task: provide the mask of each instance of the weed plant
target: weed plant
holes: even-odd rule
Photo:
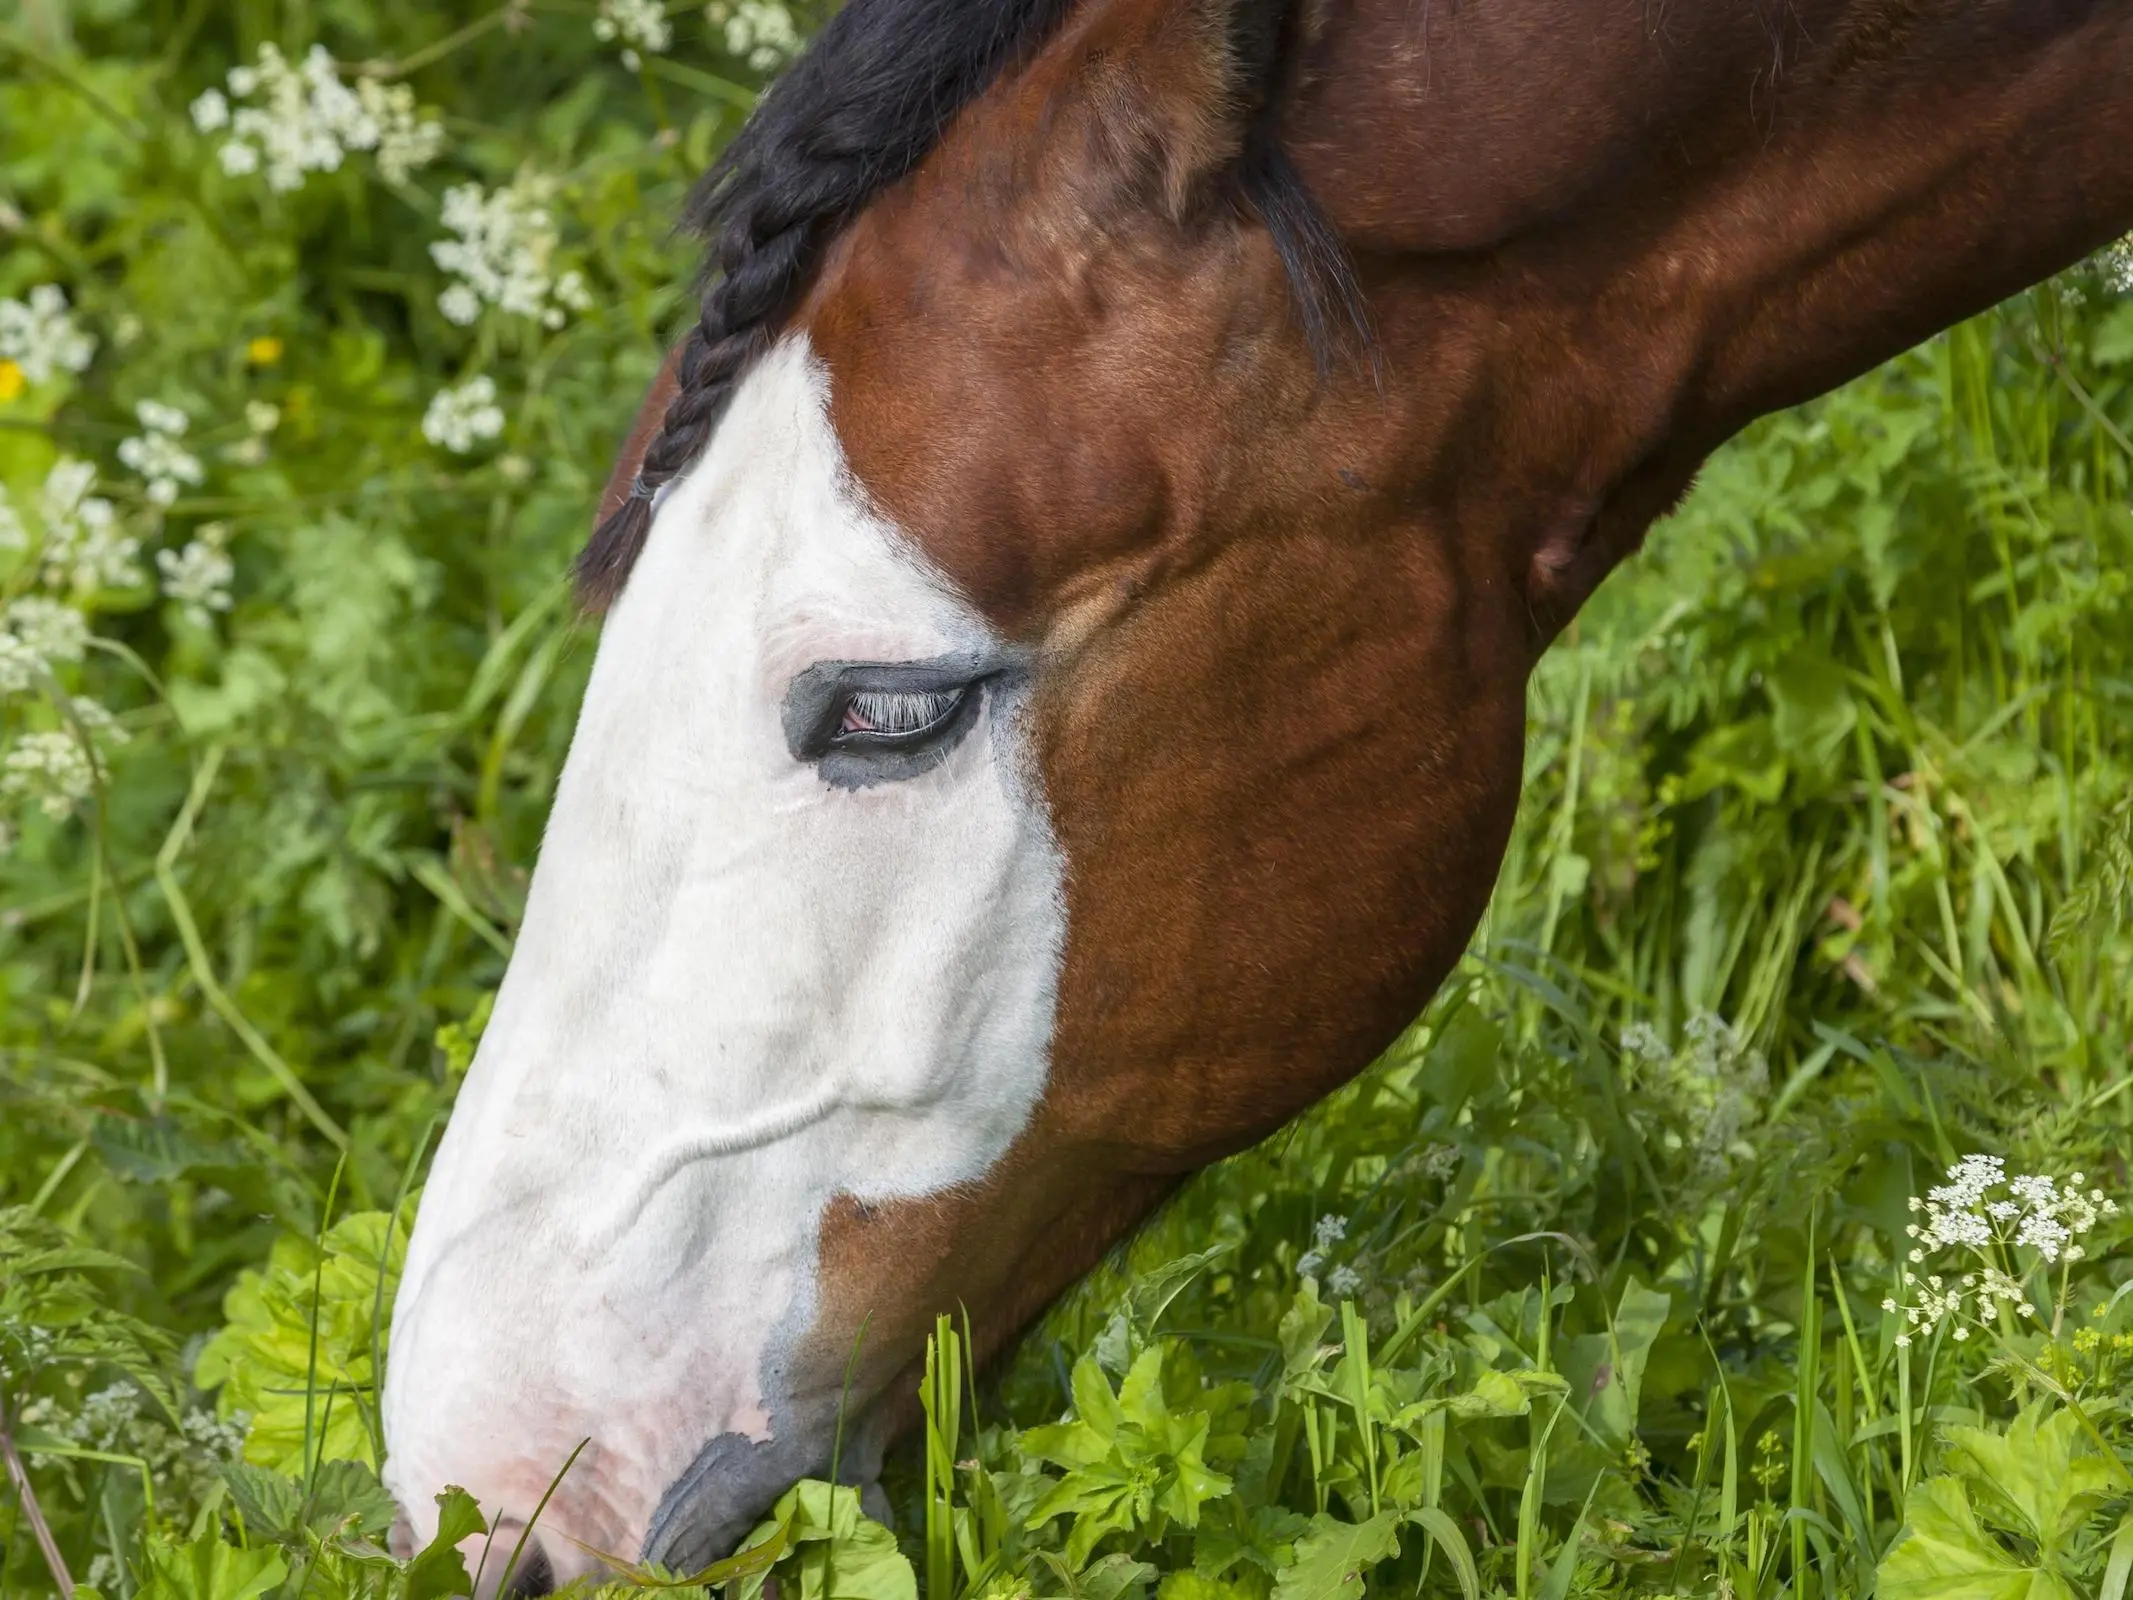
[[[893,1531],[828,1482],[794,1485],[743,1551],[707,1574],[620,1570],[620,1585],[859,1600],[1354,1600],[1358,1595],[2123,1600],[2133,1589],[2133,1259],[2127,1241],[2133,1049],[2133,260],[2120,250],[1738,440],[1545,660],[1532,688],[1527,798],[1494,908],[1446,992],[1370,1072],[1263,1145],[1202,1175],[980,1382],[944,1318],[922,1392],[924,1427],[887,1474]],[[385,1553],[376,1397],[392,1285],[427,1151],[487,1015],[591,650],[561,580],[616,440],[672,326],[691,264],[669,231],[686,187],[815,17],[760,0],[697,8],[528,0],[456,12],[410,0],[23,0],[0,30],[0,1385],[0,1595],[79,1585],[105,1600],[430,1600],[468,1591],[482,1508],[448,1496],[443,1540],[408,1562]]]

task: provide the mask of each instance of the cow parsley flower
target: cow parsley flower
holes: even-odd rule
[[[1352,1297],[1361,1289],[1363,1281],[1359,1273],[1349,1266],[1341,1265],[1335,1267],[1327,1277],[1327,1289],[1337,1297]]]
[[[1327,1214],[1320,1217],[1314,1227],[1314,1242],[1321,1252],[1346,1238],[1348,1219],[1343,1215]]]
[[[101,588],[126,588],[140,583],[142,576],[137,563],[138,541],[125,533],[109,500],[91,494],[97,473],[92,464],[64,456],[50,469],[39,496],[39,509],[46,532],[42,558],[46,585],[83,593]]]
[[[234,177],[264,171],[269,188],[282,193],[300,188],[310,173],[336,171],[349,151],[374,151],[381,174],[396,183],[442,151],[442,124],[419,116],[410,88],[363,78],[352,89],[341,81],[336,61],[322,46],[314,46],[299,65],[292,66],[275,45],[263,43],[255,65],[234,67],[227,76],[228,95],[212,88],[191,102],[192,121],[202,133],[228,133],[218,152],[223,170]]]
[[[753,70],[766,73],[797,55],[803,43],[800,31],[789,9],[777,0],[714,0],[704,8],[707,22],[722,30],[726,53],[745,62]]]
[[[45,597],[30,595],[17,597],[0,610],[0,698],[28,690],[43,671],[56,664],[81,661],[87,642],[87,624],[80,611]]]
[[[438,266],[458,280],[440,294],[438,306],[447,319],[462,326],[474,322],[483,304],[538,320],[548,328],[562,327],[568,312],[586,309],[591,300],[581,273],[554,270],[559,238],[550,207],[556,191],[553,178],[523,173],[511,186],[488,193],[473,183],[447,189],[442,206],[442,223],[456,237],[431,244],[430,253]]]
[[[457,454],[470,454],[480,442],[500,436],[506,417],[496,402],[496,386],[488,375],[478,375],[457,387],[440,390],[428,404],[421,426],[424,437],[433,444]]]
[[[2107,284],[2120,293],[2133,294],[2133,235],[2129,235],[2104,249],[2099,258]]]
[[[31,382],[44,382],[56,372],[82,372],[94,355],[94,340],[79,328],[71,314],[66,294],[57,284],[32,286],[23,300],[0,299],[0,359],[14,362]]]
[[[87,755],[72,733],[61,729],[23,734],[0,760],[0,800],[36,804],[45,815],[56,820],[65,818],[93,790],[93,772]]]
[[[165,597],[180,605],[187,620],[201,629],[211,627],[214,613],[231,609],[231,587],[235,573],[234,564],[226,549],[228,530],[225,524],[213,522],[200,526],[195,537],[179,550],[162,550],[155,555]]]
[[[1883,1310],[1906,1318],[1897,1345],[1907,1345],[1912,1334],[1930,1332],[1953,1320],[1958,1341],[1968,1336],[1959,1320],[1967,1302],[1972,1319],[1982,1324],[2005,1306],[2024,1318],[2039,1316],[2025,1279],[2033,1269],[2082,1259],[2080,1239],[2119,1208],[2099,1189],[2083,1189],[2085,1174],[2072,1173],[2063,1186],[2050,1175],[2007,1175],[2002,1158],[1973,1154],[1948,1168],[1946,1181],[1909,1205],[1926,1219],[1905,1229],[1913,1243],[1902,1276],[1905,1296],[1884,1301]],[[1941,1276],[1912,1272],[1946,1253],[1968,1268],[1955,1285],[1944,1285]],[[2013,1272],[2017,1251],[2034,1252],[2029,1269]]]
[[[672,27],[659,0],[600,0],[598,13],[593,23],[594,36],[602,42],[621,41],[620,59],[629,70],[636,71],[641,65],[640,51],[656,54],[666,51],[672,44]]]
[[[120,461],[147,481],[147,498],[157,506],[170,506],[178,496],[180,485],[198,486],[204,477],[200,461],[178,443],[190,424],[183,410],[152,400],[142,400],[135,408],[143,432],[120,441],[117,451]]]
[[[385,85],[366,77],[357,84],[357,96],[367,114],[373,118],[379,130],[375,157],[381,175],[390,183],[404,183],[413,171],[430,163],[443,151],[444,129],[440,121],[420,117],[411,88],[405,84]]]

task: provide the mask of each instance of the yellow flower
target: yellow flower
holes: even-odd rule
[[[251,339],[246,348],[247,359],[253,366],[268,366],[280,361],[284,348],[282,340],[272,336],[262,336]]]
[[[0,360],[0,403],[10,402],[18,397],[26,386],[26,379],[21,367],[14,360]]]

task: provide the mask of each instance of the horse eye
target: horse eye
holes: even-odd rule
[[[838,737],[865,736],[876,739],[918,740],[950,720],[968,692],[966,686],[939,690],[857,690],[846,696],[839,721]]]

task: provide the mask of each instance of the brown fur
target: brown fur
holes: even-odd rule
[[[965,115],[935,155],[837,241],[799,318],[831,375],[833,419],[859,482],[1000,629],[1041,653],[1033,732],[1068,869],[1069,924],[1049,1099],[982,1191],[828,1218],[821,1352],[839,1367],[861,1315],[873,1312],[865,1393],[914,1361],[930,1314],[962,1300],[996,1344],[1065,1285],[1186,1171],[1259,1137],[1361,1068],[1422,1005],[1461,951],[1488,897],[1518,798],[1526,675],[1540,650],[1687,485],[1706,453],[1755,415],[1814,394],[2074,259],[2133,223],[2133,4],[2126,0],[1800,0],[1759,24],[1753,5],[1355,0],[1329,9],[1283,139],[1358,258],[1381,340],[1383,370],[1316,375],[1269,240],[1211,181],[1238,144],[1215,0],[1088,0],[1056,41]]]

